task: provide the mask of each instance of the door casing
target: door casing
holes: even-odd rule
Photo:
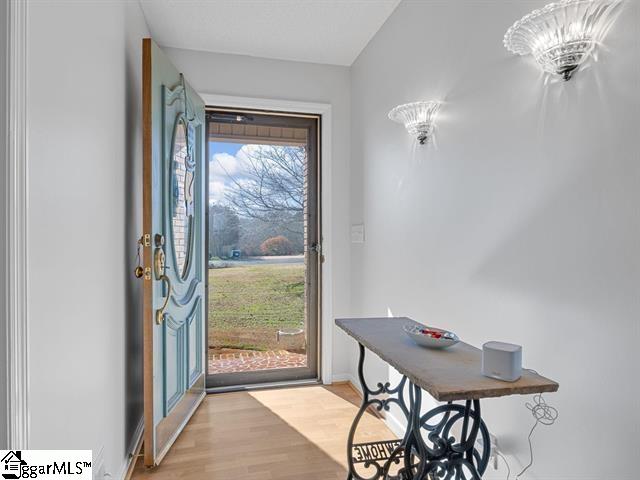
[[[283,98],[275,99],[245,96],[237,96],[206,93],[199,93],[206,105],[238,109],[270,111],[288,113],[305,112],[309,114],[318,114],[321,118],[320,145],[319,153],[322,164],[320,197],[321,201],[322,245],[324,260],[322,267],[321,289],[324,293],[321,297],[321,318],[319,327],[320,332],[322,356],[320,367],[321,383],[330,385],[334,381],[346,381],[352,377],[349,373],[340,371],[335,373],[333,365],[333,338],[334,324],[333,273],[336,269],[333,254],[334,243],[332,222],[334,218],[338,216],[334,211],[331,190],[333,183],[333,111],[330,103],[317,103]]]

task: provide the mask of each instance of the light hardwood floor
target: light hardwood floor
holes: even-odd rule
[[[222,480],[240,479],[247,480],[329,480],[346,478],[346,448],[348,432],[361,399],[349,384],[317,386],[209,395],[198,410],[159,467],[146,471],[139,461],[133,475],[133,479],[199,479]],[[366,413],[359,427],[357,441],[371,441],[395,438],[382,420],[374,414]]]

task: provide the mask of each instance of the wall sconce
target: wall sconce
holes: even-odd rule
[[[408,132],[419,140],[420,144],[424,144],[432,134],[435,118],[440,107],[440,103],[436,101],[420,101],[411,103],[400,105],[392,109],[388,114],[388,118],[404,125]]]
[[[608,20],[615,7],[620,4],[620,0],[563,0],[556,3],[549,4],[541,9],[532,11],[509,28],[504,37],[504,44],[507,49],[515,54],[522,55],[532,54],[537,62],[545,72],[561,76],[565,81],[569,80],[574,72],[588,57],[594,48],[602,39],[607,30]]]

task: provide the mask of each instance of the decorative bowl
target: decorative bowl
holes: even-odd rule
[[[409,324],[403,327],[404,332],[416,343],[421,346],[434,349],[444,349],[452,346],[459,342],[459,338],[454,333],[434,327],[428,327],[423,325]]]

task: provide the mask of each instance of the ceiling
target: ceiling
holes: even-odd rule
[[[350,66],[401,0],[140,0],[150,31],[156,42],[162,46],[297,61]]]

